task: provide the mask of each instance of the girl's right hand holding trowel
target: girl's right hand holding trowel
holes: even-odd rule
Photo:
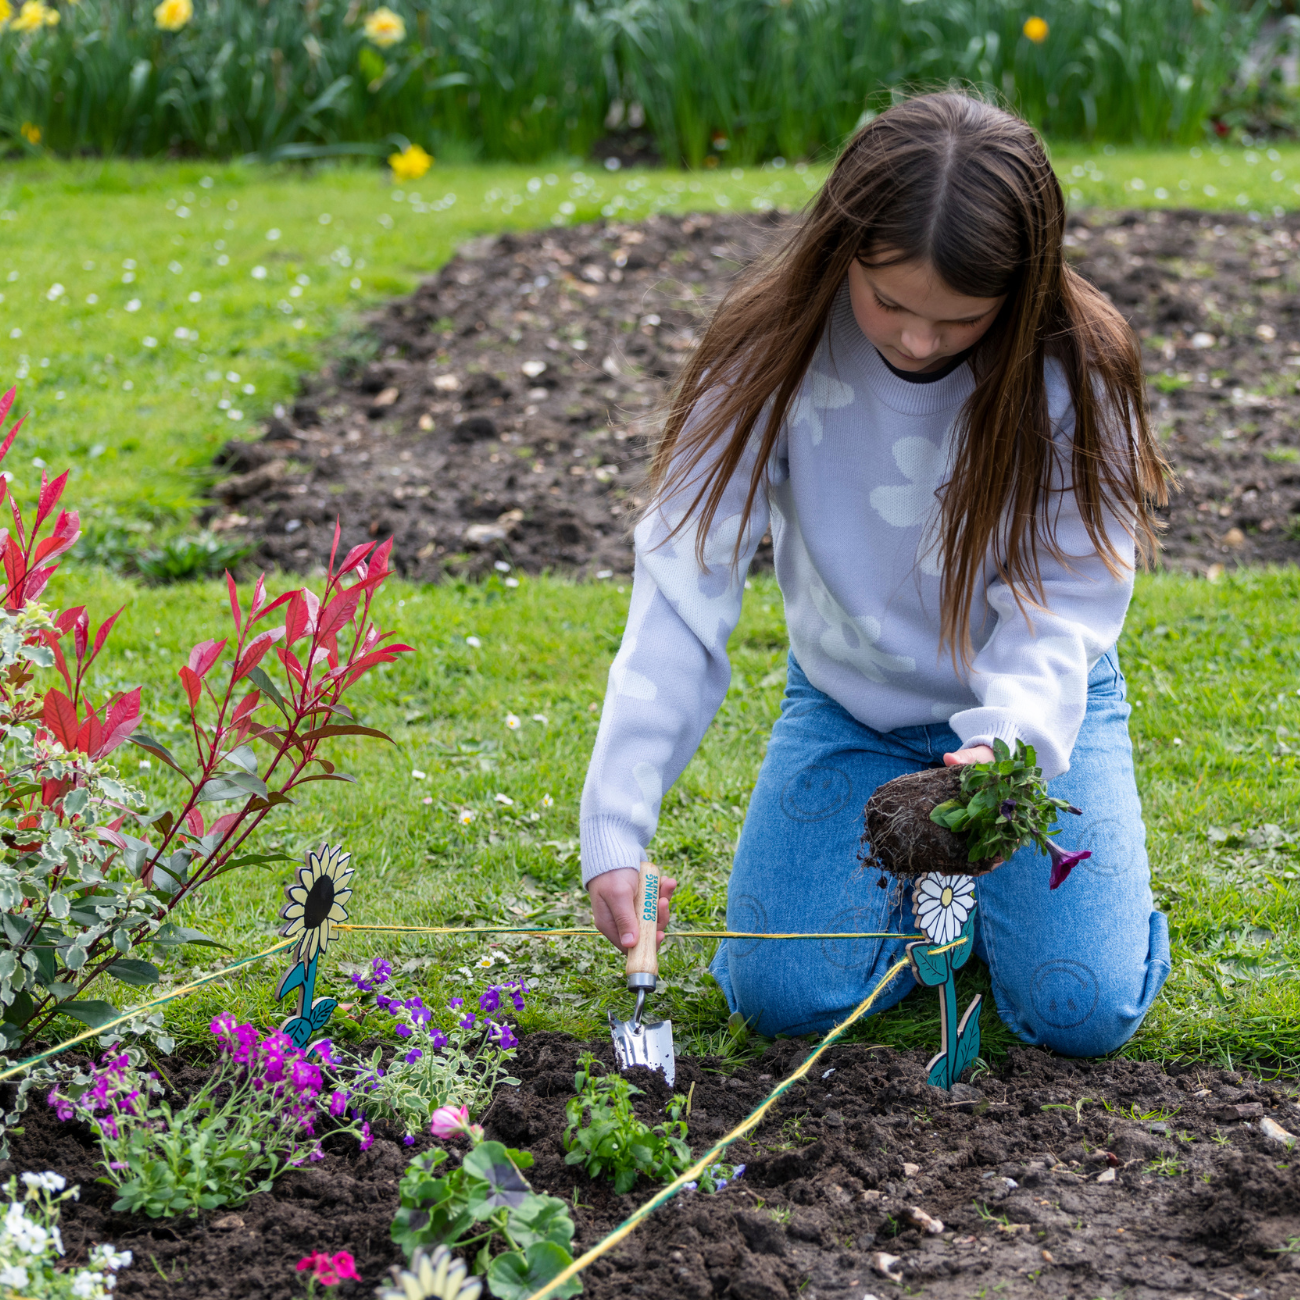
[[[639,930],[637,913],[639,885],[638,872],[629,868],[608,871],[596,876],[588,887],[596,928],[624,952],[636,944]],[[670,916],[670,898],[676,887],[675,879],[664,876],[660,878],[657,926],[657,944],[662,944]]]

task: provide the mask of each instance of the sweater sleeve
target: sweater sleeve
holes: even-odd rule
[[[1060,472],[1054,490],[1055,540],[1065,559],[1044,556],[1041,563],[1044,600],[1042,609],[1027,602],[1021,610],[1010,587],[995,578],[986,594],[997,620],[994,630],[973,661],[969,684],[980,705],[954,714],[949,723],[966,747],[1002,740],[1012,747],[1018,739],[1034,747],[1045,779],[1050,780],[1069,770],[1071,753],[1086,711],[1090,669],[1118,639],[1133,591],[1135,546],[1131,535],[1118,518],[1107,518],[1107,534],[1123,567],[1119,576],[1112,575],[1090,540],[1066,473]],[[1058,426],[1057,445],[1062,463],[1069,454],[1073,425],[1072,410]]]
[[[770,519],[765,493],[757,495],[736,565],[732,562],[753,464],[752,455],[745,458],[731,479],[704,544],[704,568],[696,557],[698,530],[691,522],[669,541],[668,536],[695,494],[691,485],[652,508],[635,530],[635,570],[630,607],[622,643],[610,669],[600,724],[581,799],[580,836],[583,883],[613,869],[639,866],[656,828],[663,796],[684,770],[726,695],[731,675],[726,644],[739,619],[745,574]]]

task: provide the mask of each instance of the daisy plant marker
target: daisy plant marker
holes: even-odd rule
[[[973,877],[932,872],[918,878],[913,891],[913,911],[928,940],[909,943],[906,949],[917,983],[939,989],[941,1016],[941,1047],[927,1065],[927,1082],[948,1091],[978,1056],[980,1044],[980,1009],[983,995],[979,993],[958,1020],[954,973],[965,964],[972,952],[976,902]]]
[[[338,1003],[334,998],[314,999],[318,963],[332,941],[338,937],[333,926],[348,920],[346,904],[351,895],[352,855],[326,843],[317,851],[307,853],[306,864],[298,869],[295,881],[284,887],[288,902],[279,914],[285,923],[279,933],[295,940],[294,963],[281,979],[274,994],[278,1001],[295,990],[298,994],[295,1014],[284,1021],[280,1029],[299,1049],[308,1050],[309,1041],[325,1027]]]

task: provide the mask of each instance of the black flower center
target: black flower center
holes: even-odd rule
[[[311,930],[318,928],[327,918],[334,903],[335,893],[334,881],[328,876],[321,876],[316,879],[307,895],[304,907],[304,929]]]

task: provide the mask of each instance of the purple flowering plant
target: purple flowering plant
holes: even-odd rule
[[[507,1073],[519,1041],[506,1014],[523,1010],[528,989],[520,979],[490,986],[475,999],[472,994],[451,997],[443,1010],[428,1005],[420,995],[401,996],[392,987],[394,971],[390,962],[375,958],[368,973],[351,976],[360,994],[374,994],[374,1006],[397,1041],[397,1051],[385,1067],[383,1048],[376,1048],[369,1058],[340,1054],[330,1068],[342,1105],[356,1117],[372,1123],[382,1119],[402,1126],[408,1146],[440,1107],[465,1106],[476,1113],[487,1104],[498,1085],[520,1083]]]
[[[257,1192],[267,1191],[283,1171],[323,1157],[318,1129],[325,1124],[364,1140],[363,1128],[348,1120],[327,1091],[321,1067],[330,1050],[309,1057],[280,1032],[265,1035],[226,1012],[209,1026],[218,1044],[219,1062],[206,1083],[179,1110],[170,1104],[157,1073],[146,1072],[139,1052],[107,1052],[91,1070],[57,1082],[46,1098],[60,1120],[87,1122],[100,1144],[107,1182],[119,1191],[113,1209],[159,1218],[242,1204]]]

